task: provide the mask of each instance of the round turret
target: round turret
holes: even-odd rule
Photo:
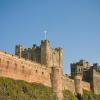
[[[50,43],[48,40],[44,40],[44,42],[42,39],[41,44],[41,64],[43,64],[49,67],[53,66],[52,65],[52,52],[51,48]]]
[[[52,69],[51,77],[52,75],[51,79],[52,77],[52,84],[53,92],[55,92],[57,96],[57,100],[63,100],[63,96],[62,83],[62,77],[63,73],[62,68],[60,68],[53,66]]]

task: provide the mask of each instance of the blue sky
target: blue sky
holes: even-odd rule
[[[0,49],[6,51],[13,53],[14,53],[14,49],[16,44],[22,44],[26,47],[31,47],[33,43],[35,43],[39,45],[41,40],[43,40],[45,36],[44,35],[43,31],[46,30],[48,31],[47,36],[47,38],[51,41],[51,45],[55,48],[61,46],[64,50],[64,72],[66,73],[70,73],[70,63],[75,62],[81,59],[85,59],[93,63],[97,62],[100,63],[100,0],[0,0]]]

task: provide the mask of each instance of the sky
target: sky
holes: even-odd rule
[[[0,50],[6,51],[14,54],[15,50],[15,45],[17,44],[21,44],[25,46],[23,47],[32,47],[33,43],[40,45],[41,40],[45,39],[44,31],[47,30],[47,38],[51,43],[52,48],[61,47],[64,49],[64,73],[70,73],[70,63],[76,62],[80,60],[80,59],[84,59],[88,61],[92,64],[98,62],[100,65],[100,0],[0,0]]]

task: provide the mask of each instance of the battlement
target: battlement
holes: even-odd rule
[[[94,63],[92,67],[96,72],[100,73],[100,65],[98,63]]]
[[[33,63],[38,64],[38,66],[42,66],[42,68],[45,68],[47,66],[43,65],[42,65],[34,61],[28,59],[22,58],[24,57],[19,58],[18,56],[4,51],[0,50],[0,55],[0,59],[4,59],[5,58],[1,58],[2,56],[1,55],[3,55],[3,57],[7,57],[7,58],[10,57],[10,58],[22,61],[24,64],[24,62],[27,63],[25,62],[30,63],[32,64]],[[7,59],[5,59],[5,60],[6,60]]]
[[[43,64],[49,67],[49,66],[53,66],[53,62],[55,66],[59,66],[63,67],[63,49],[61,48],[53,48],[55,49],[51,48],[50,43],[50,41],[48,40],[43,40],[42,39],[41,44],[42,45],[38,46],[35,44],[33,44],[32,48],[25,48],[21,45],[16,45],[15,51],[15,55],[20,56],[18,57],[23,57],[23,58],[31,60],[41,64]]]
[[[55,48],[53,49],[50,44],[50,41],[48,40],[42,40],[40,46],[38,46],[35,44],[30,48],[26,48],[21,45],[20,44],[16,45],[15,50],[15,55],[9,54],[5,52],[0,52],[0,76],[13,78],[15,79],[24,80],[30,82],[32,82],[41,83],[51,87],[53,87],[54,92],[56,92],[58,99],[58,100],[62,100],[63,95],[62,94],[62,78],[61,78],[63,74],[63,49],[61,48]],[[58,84],[59,83],[61,84]]]
[[[87,68],[91,65],[88,64],[90,63],[84,60],[80,60],[79,62],[73,63],[72,64],[72,65],[79,66],[83,66],[83,68]]]
[[[20,44],[16,45],[15,51],[15,55],[2,51],[0,51],[0,76],[5,77],[7,77],[20,80],[24,80],[28,82],[32,82],[41,83],[48,86],[52,87],[54,92],[57,94],[58,100],[62,100],[63,95],[62,94],[62,90],[67,89],[71,91],[73,91],[77,93],[82,93],[82,89],[85,89],[90,90],[90,85],[92,90],[97,93],[99,93],[100,91],[100,85],[99,87],[100,81],[100,66],[97,64],[92,64],[94,65],[90,67],[90,65],[87,61],[83,60],[78,61],[80,62],[72,63],[71,66],[71,76],[65,75],[63,75],[63,59],[64,53],[63,49],[59,47],[57,48],[52,48],[49,40],[42,40],[40,46],[38,46],[35,44],[30,48],[25,48],[21,45]]]
[[[18,56],[12,55],[8,53],[0,51],[0,76],[12,78],[18,80],[24,80],[29,82],[33,82],[42,83],[46,85],[51,87],[50,74],[51,73],[49,69],[44,65],[42,65],[33,61],[27,60],[23,58],[19,58]]]
[[[64,50],[60,47],[53,49],[58,52],[58,51],[62,51]]]
[[[48,40],[41,40],[41,44],[48,43],[50,44],[50,41]]]

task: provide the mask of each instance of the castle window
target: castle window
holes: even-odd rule
[[[82,71],[80,70],[82,69],[78,68],[78,72]]]
[[[36,69],[36,74],[38,72]]]
[[[44,72],[42,72],[42,75],[44,75]]]
[[[9,66],[9,61],[7,61],[7,65],[6,68],[10,67]]]
[[[81,68],[80,67],[79,72],[81,72]]]

